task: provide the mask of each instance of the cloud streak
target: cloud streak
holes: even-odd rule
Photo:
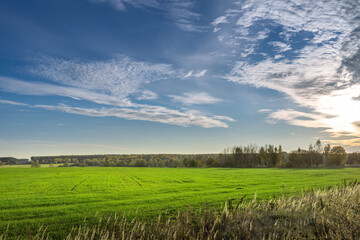
[[[27,82],[12,78],[4,77],[0,77],[0,89],[7,92],[28,95],[33,95],[44,96],[53,95],[67,97],[79,100],[84,100],[107,106],[105,107],[91,108],[75,107],[62,104],[58,105],[32,105],[6,100],[0,100],[0,103],[31,107],[82,115],[94,117],[116,117],[131,120],[140,120],[164,123],[181,126],[198,126],[206,128],[212,128],[216,127],[227,128],[228,124],[224,121],[234,121],[233,119],[225,116],[209,116],[197,111],[187,109],[179,110],[170,109],[166,107],[134,103],[127,99],[119,99],[110,95],[95,93],[85,89],[61,86],[46,83],[34,82]]]
[[[28,104],[26,104],[18,102],[7,100],[1,100],[0,98],[0,104],[7,104],[11,105],[24,106],[28,106]]]
[[[24,81],[12,78],[0,76],[0,89],[7,92],[20,94],[24,95],[45,96],[60,96],[67,97],[78,100],[84,100],[89,101],[100,104],[113,105],[127,107],[133,106],[135,105],[128,100],[123,98],[118,98],[114,96],[93,92],[86,89],[72,87],[68,87],[51,84],[40,82],[32,82]]]
[[[184,93],[181,95],[168,95],[176,102],[180,102],[187,105],[202,104],[211,104],[221,102],[222,100],[218,98],[213,97],[207,93],[205,92],[187,92],[189,93]]]
[[[194,77],[201,78],[199,77],[204,77],[207,72],[207,69],[205,69],[200,71],[194,72],[195,71],[190,71],[183,77],[185,78]]]
[[[195,4],[195,2],[191,0],[179,0],[165,1],[165,2],[157,0],[89,0],[89,2],[96,3],[107,3],[115,9],[119,11],[124,11],[131,7],[136,8],[153,9],[161,11],[165,15],[167,19],[171,20],[177,27],[184,31],[196,32],[200,32],[206,29],[206,27],[194,23],[201,17],[201,15],[192,10]]]
[[[76,114],[94,117],[116,117],[131,120],[141,120],[157,122],[181,126],[198,126],[206,128],[211,128],[218,127],[227,128],[228,124],[219,120],[235,121],[231,118],[222,116],[205,116],[200,112],[192,110],[179,111],[157,106],[144,106],[138,109],[122,108],[101,108],[97,109],[91,108],[87,108],[73,107],[65,105],[52,106],[50,105],[35,105],[36,108],[41,108],[49,110],[62,111],[68,113]]]

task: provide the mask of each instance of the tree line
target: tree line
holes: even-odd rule
[[[235,146],[231,148],[226,148],[222,154],[220,154],[220,166],[229,167],[296,167],[316,167],[339,166],[344,166],[345,164],[349,164],[353,165],[360,164],[360,153],[353,153],[347,154],[345,150],[342,146],[334,146],[332,147],[328,144],[324,146],[319,139],[314,144],[310,144],[307,150],[299,148],[288,153],[283,151],[281,145],[277,147],[273,145],[267,145],[259,147],[253,143],[246,146]]]
[[[219,154],[132,154],[110,155],[75,155],[53,156],[36,156],[32,157],[30,162],[25,159],[18,159],[10,157],[6,157],[0,158],[0,165],[30,164],[34,167],[39,167],[43,164],[59,164],[64,167],[73,166],[85,167],[89,166],[112,167],[209,167],[300,167],[324,167],[331,166],[360,165],[360,152],[346,153],[345,149],[341,146],[337,146],[323,145],[319,139],[314,144],[310,144],[308,149],[299,149],[288,152],[283,151],[281,145],[275,146],[270,144],[258,147],[256,144],[249,144],[245,146],[239,146],[227,147]]]
[[[218,154],[132,154],[130,155],[125,154],[121,155],[83,155],[51,156],[31,157],[32,164],[63,164],[60,166],[74,166],[85,167],[90,166],[113,167],[174,167],[172,168],[181,167],[201,167],[206,166],[206,161],[209,159],[218,159]]]
[[[30,164],[29,160],[27,159],[19,159],[12,157],[0,157],[0,166],[3,165],[21,165]]]

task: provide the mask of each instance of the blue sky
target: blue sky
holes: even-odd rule
[[[318,138],[325,143],[344,145],[349,151],[360,150],[360,31],[360,5],[358,1],[320,1],[254,0],[250,1],[208,0],[199,1],[185,0],[114,0],[14,1],[0,1],[0,156],[28,157],[38,155],[115,153],[219,153],[225,147],[250,143],[282,145],[284,150],[306,148]]]

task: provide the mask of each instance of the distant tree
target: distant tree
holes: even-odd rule
[[[349,153],[348,155],[347,164],[358,165],[360,164],[360,152],[352,152],[354,153]]]
[[[215,159],[210,157],[210,158],[207,159],[206,164],[207,167],[218,167],[219,165],[219,164]]]
[[[194,159],[190,159],[188,162],[187,167],[200,167],[201,166],[201,162],[198,160]]]
[[[283,146],[279,145],[277,158],[276,167],[281,167],[283,163],[284,157],[282,149],[282,147]]]
[[[259,152],[260,165],[263,166],[267,165],[265,164],[266,162],[266,151],[264,147],[260,147]]]
[[[246,147],[247,151],[246,159],[247,161],[247,166],[251,167],[258,166],[259,164],[259,157],[257,153],[258,151],[258,146],[255,144],[250,144]]]
[[[328,165],[329,157],[330,152],[331,148],[330,144],[327,144],[324,148],[324,165]]]
[[[310,166],[309,155],[308,157],[309,152],[305,150],[298,148],[298,150],[296,151],[292,151],[290,152],[288,157],[289,161],[288,166],[291,167],[308,167]]]
[[[41,167],[40,163],[36,160],[37,161],[31,161],[31,167]]]
[[[4,165],[15,165],[19,164],[19,163],[18,159],[17,159],[13,157],[1,157],[0,160],[0,162],[4,163]]]
[[[346,156],[347,156],[345,149],[341,146],[335,146],[330,149],[328,165],[329,166],[344,165],[346,160]]]
[[[320,139],[318,139],[315,144],[314,147],[315,151],[319,153],[322,153],[323,151],[323,147]]]
[[[324,147],[323,147],[320,139],[318,139],[315,144],[314,147],[315,153],[316,151],[315,160],[315,164],[318,168],[319,165],[323,165],[324,163],[324,157],[322,153],[323,153],[323,151]]]
[[[146,165],[146,164],[145,160],[141,159],[137,159],[139,160],[136,160],[135,165],[135,167],[145,167]]]
[[[309,145],[308,155],[307,153],[308,157],[307,160],[309,161],[306,165],[310,166],[314,166],[315,153],[316,153],[312,144]]]
[[[116,167],[126,167],[127,165],[125,161],[119,161],[116,163]]]
[[[221,166],[226,167],[235,167],[235,161],[233,151],[234,148],[227,147],[229,148],[225,148],[223,152],[221,162]]]
[[[186,167],[189,167],[190,163],[188,162],[190,161],[186,156],[183,161],[183,165]]]
[[[235,162],[235,165],[239,167],[239,166],[243,166],[244,164],[244,157],[243,148],[240,146],[234,146],[233,149],[233,155],[232,159],[233,158]],[[232,165],[234,164],[229,164]]]
[[[268,145],[268,147],[267,151],[269,155],[269,158],[270,162],[269,163],[269,167],[275,167],[276,165],[277,159],[278,157],[277,148],[272,145]]]
[[[178,167],[182,166],[181,161],[174,157],[169,157],[169,158],[163,161],[164,165],[164,166],[169,167],[175,168]]]
[[[111,161],[107,160],[104,161],[106,162],[103,162],[103,166],[106,167],[111,167],[112,165]],[[136,160],[134,164],[135,166],[136,164]],[[102,161],[98,161],[101,162],[102,162]]]
[[[70,167],[70,164],[67,162],[66,162],[62,164],[61,167]]]

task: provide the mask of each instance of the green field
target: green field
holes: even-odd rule
[[[0,231],[4,232],[8,224],[10,235],[25,235],[43,225],[49,226],[48,230],[58,237],[69,231],[71,226],[83,223],[85,218],[91,218],[96,215],[105,215],[111,213],[117,213],[124,214],[129,217],[154,217],[161,213],[171,213],[185,209],[189,206],[198,207],[204,207],[206,203],[219,208],[228,198],[240,199],[246,193],[248,199],[253,198],[256,192],[258,199],[267,199],[284,192],[284,187],[288,193],[299,192],[303,189],[324,187],[337,184],[346,179],[358,179],[360,175],[360,168],[324,169],[232,169],[218,168],[214,169],[196,168],[91,168],[0,168]]]

